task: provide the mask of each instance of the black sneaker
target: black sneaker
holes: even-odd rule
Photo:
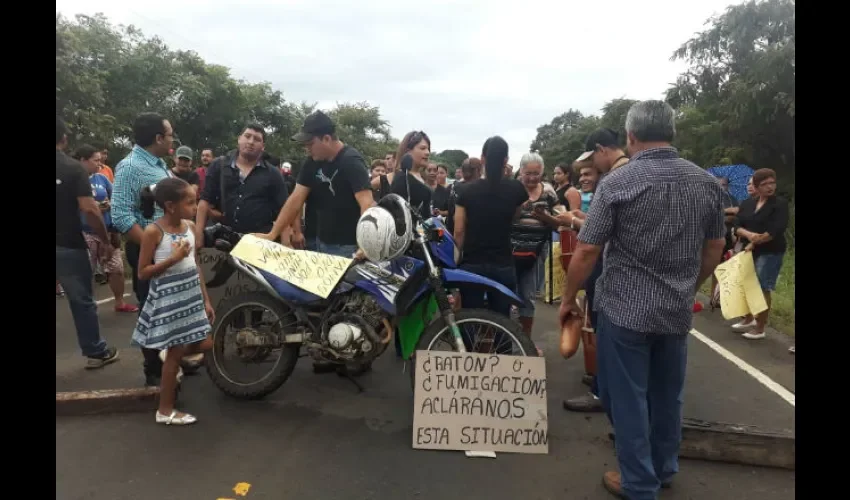
[[[145,387],[148,388],[155,387],[159,387],[161,382],[161,376],[157,375],[145,375]]]
[[[113,347],[107,347],[103,354],[96,356],[87,357],[86,369],[99,369],[118,360],[119,356],[118,350]]]
[[[564,409],[570,411],[592,413],[604,411],[600,400],[589,393],[588,394],[567,400],[563,402]]]

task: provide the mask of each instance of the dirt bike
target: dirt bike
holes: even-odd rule
[[[511,290],[492,280],[457,268],[454,240],[437,217],[424,220],[411,209],[416,225],[413,241],[403,255],[389,262],[352,261],[339,282],[326,299],[318,296],[229,254],[243,236],[220,223],[204,229],[204,246],[227,253],[227,257],[216,264],[211,282],[223,283],[237,270],[260,285],[259,290],[230,297],[218,307],[213,331],[214,347],[205,357],[206,369],[215,386],[230,396],[246,399],[262,398],[279,388],[293,372],[303,346],[314,360],[356,370],[369,365],[387,349],[396,333],[399,337],[403,359],[412,363],[416,350],[435,350],[442,341],[452,350],[536,356],[536,348],[517,323],[508,317],[484,309],[453,310],[449,290],[464,286],[485,288],[487,294],[502,294],[519,306],[523,301]],[[239,377],[228,366],[230,360],[251,369],[264,365],[273,365],[256,376]],[[472,334],[467,328],[477,325],[484,328],[484,333]],[[505,347],[501,342],[506,340],[513,345]],[[273,354],[277,354],[276,361],[269,361]],[[411,382],[414,371],[410,365]]]

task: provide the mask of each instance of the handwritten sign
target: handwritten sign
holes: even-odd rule
[[[555,241],[552,245],[552,250],[545,263],[545,284],[544,295],[546,302],[551,303],[560,298],[566,279],[566,275],[560,261],[561,253],[561,244]],[[551,289],[550,286],[550,260],[551,264]]]
[[[231,255],[272,274],[296,286],[323,298],[327,298],[336,286],[347,270],[353,259],[341,257],[316,252],[292,249],[275,242],[265,240],[246,234],[233,249]]]
[[[417,351],[416,356],[413,431],[413,448],[426,449],[505,452],[537,454],[548,454],[548,429],[545,363],[544,358],[452,352]]]
[[[207,284],[207,290],[214,308],[219,313],[222,303],[226,300],[231,297],[242,294],[260,290],[260,285],[240,271],[234,272],[228,278],[225,283],[221,284],[220,279],[216,279],[218,272],[216,269],[216,265],[226,258],[227,254],[214,249],[205,248],[201,250],[199,259],[202,273],[204,279]],[[218,283],[218,286],[211,286],[210,283]]]
[[[724,318],[731,319],[751,314],[756,315],[768,309],[764,296],[756,274],[752,252],[740,252],[730,259],[716,267],[714,275],[717,277],[720,295],[721,310]]]

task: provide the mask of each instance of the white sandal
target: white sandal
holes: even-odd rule
[[[190,414],[184,413],[182,417],[177,417],[178,412],[173,409],[170,415],[164,415],[157,411],[156,414],[156,424],[175,425],[190,425],[197,422],[197,418]]]

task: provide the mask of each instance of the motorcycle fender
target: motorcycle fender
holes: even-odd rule
[[[463,286],[476,287],[484,288],[488,292],[497,292],[509,299],[514,305],[521,306],[524,304],[523,300],[512,291],[503,285],[495,281],[485,277],[459,269],[443,268],[444,279],[444,283],[447,288],[455,288]]]

